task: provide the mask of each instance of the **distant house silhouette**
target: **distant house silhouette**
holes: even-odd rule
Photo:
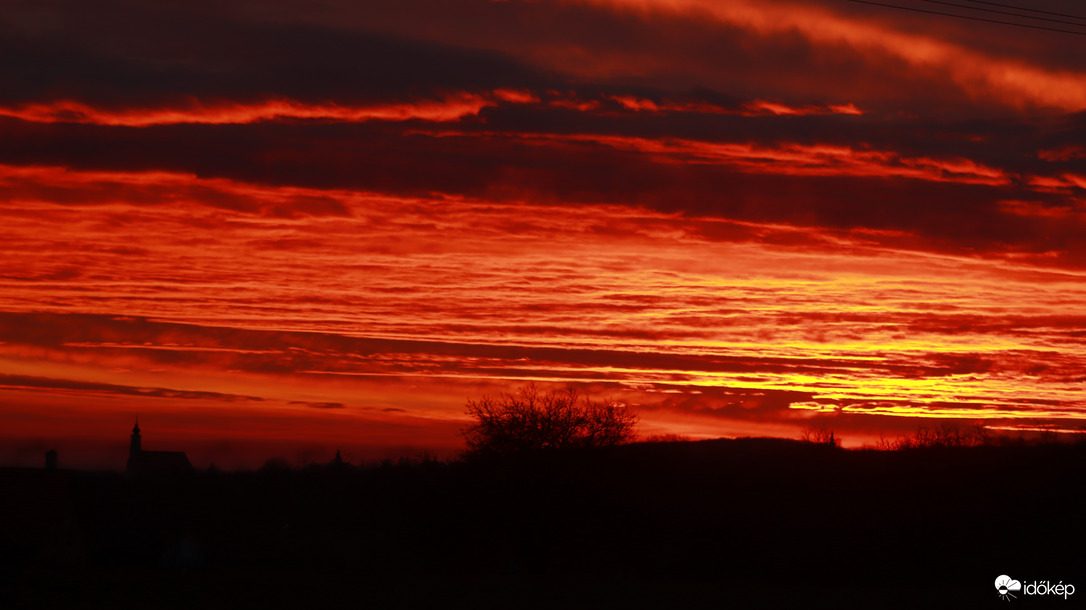
[[[166,451],[149,451],[142,449],[140,430],[137,419],[130,438],[130,452],[127,464],[127,472],[135,474],[151,474],[182,473],[191,472],[193,468],[184,452]]]

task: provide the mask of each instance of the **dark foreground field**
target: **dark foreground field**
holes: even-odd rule
[[[844,451],[827,446],[772,440],[639,444],[607,450],[557,453],[516,460],[448,464],[428,462],[365,468],[265,469],[257,473],[209,473],[169,478],[19,469],[0,470],[0,608],[270,608],[274,607],[427,608],[464,607],[537,608],[913,607],[999,607],[994,579],[1004,573],[1021,580],[1072,583],[1083,588],[1069,599],[1019,595],[1014,606],[1076,608],[1086,599],[1086,498],[1083,491],[1086,444],[886,451]]]

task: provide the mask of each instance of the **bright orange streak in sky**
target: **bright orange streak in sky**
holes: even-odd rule
[[[12,108],[0,108],[0,116],[8,116],[30,121],[51,123],[62,122],[141,127],[156,125],[191,123],[214,124],[238,124],[280,119],[304,119],[357,122],[374,120],[391,121],[402,121],[414,119],[437,122],[455,121],[477,114],[485,107],[495,105],[494,96],[463,93],[438,100],[350,107],[332,103],[309,104],[287,99],[268,100],[257,103],[243,103],[225,102],[206,104],[193,100],[183,107],[116,110],[96,108],[74,101],[28,104]],[[521,101],[526,99],[504,91],[497,96],[504,101]]]
[[[95,107],[76,101],[59,101],[27,104],[11,107],[0,107],[0,115],[41,123],[85,123],[103,125],[138,127],[179,124],[242,124],[285,119],[354,122],[420,120],[434,122],[454,122],[478,114],[482,109],[500,104],[532,104],[541,102],[541,98],[529,91],[500,89],[487,94],[463,93],[436,100],[351,106],[329,103],[308,103],[287,99],[273,99],[255,103],[222,102],[206,103],[193,99],[175,106],[113,110]],[[782,103],[757,100],[748,104],[742,110],[730,109],[702,102],[661,102],[630,96],[612,96],[613,100],[627,110],[637,112],[683,112],[753,116],[769,114],[795,116],[830,114],[862,115],[863,111],[851,103],[841,105],[792,107]],[[546,101],[549,105],[574,108],[584,112],[599,110],[599,100],[580,100],[565,98],[555,92]]]
[[[741,114],[745,116],[775,115],[798,116],[832,114],[862,115],[864,112],[851,103],[839,105],[794,107],[778,102],[756,100],[745,105],[741,111],[702,102],[685,102],[665,101],[658,103],[652,100],[629,95],[611,97],[627,110],[638,112],[695,112],[707,114]],[[551,105],[570,106],[584,111],[594,108],[572,104],[567,100],[550,100]]]

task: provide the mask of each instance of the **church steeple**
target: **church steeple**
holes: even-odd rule
[[[130,459],[140,453],[141,449],[141,440],[140,431],[138,423],[138,417],[137,417],[130,439]]]

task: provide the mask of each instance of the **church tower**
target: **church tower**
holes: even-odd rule
[[[136,457],[141,451],[141,439],[140,430],[138,424],[138,419],[137,417],[130,439],[130,459]]]
[[[127,463],[127,472],[141,476],[175,473],[188,473],[193,471],[192,466],[184,452],[164,451],[150,451],[142,449],[141,432],[137,418],[130,437],[130,453]]]

